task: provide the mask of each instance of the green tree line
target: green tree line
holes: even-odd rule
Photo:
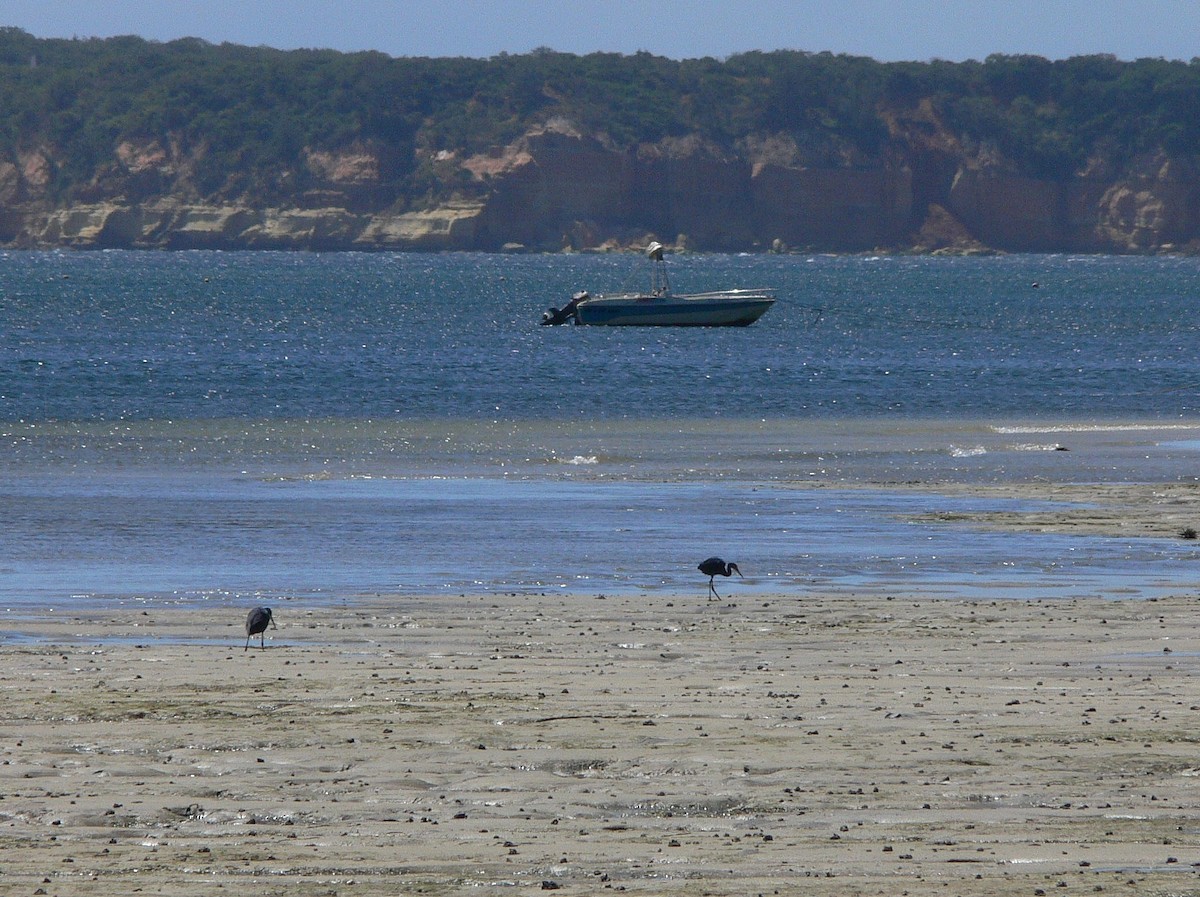
[[[879,159],[891,141],[884,112],[928,106],[965,146],[992,148],[1023,173],[1038,177],[1066,178],[1098,155],[1118,166],[1149,150],[1194,155],[1200,148],[1200,62],[1079,57],[1054,62],[1035,56],[992,56],[978,62],[882,63],[863,57],[793,51],[751,52],[720,59],[671,60],[646,53],[573,55],[546,50],[489,58],[393,58],[376,52],[282,51],[184,39],[162,44],[130,36],[106,39],[39,39],[13,27],[0,29],[0,159],[46,144],[55,150],[54,191],[65,199],[114,161],[114,147],[123,140],[173,141],[185,150],[201,148],[194,184],[205,195],[268,191],[279,171],[301,171],[305,149],[335,150],[360,141],[386,148],[384,179],[399,192],[438,188],[436,175],[424,161],[440,150],[469,154],[511,141],[532,126],[559,115],[623,148],[694,133],[735,155],[748,134],[788,135],[804,146],[836,141],[867,159]]]

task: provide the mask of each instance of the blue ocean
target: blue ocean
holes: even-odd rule
[[[682,292],[739,286],[774,288],[776,306],[754,326],[734,329],[541,327],[541,312],[583,288],[596,292],[640,285],[647,272],[636,255],[330,254],[121,252],[0,253],[0,608],[34,608],[114,601],[245,603],[252,600],[351,601],[360,596],[481,592],[643,593],[704,598],[708,583],[695,564],[713,553],[738,561],[746,579],[723,584],[737,597],[835,592],[977,597],[1146,596],[1195,588],[1200,570],[1188,545],[1164,540],[983,532],[964,525],[918,522],[923,515],[997,507],[998,500],[938,486],[1030,482],[1193,482],[1200,472],[1200,259],[1004,255],[978,258],[678,255],[670,258],[673,285]]]

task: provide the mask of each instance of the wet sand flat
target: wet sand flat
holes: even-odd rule
[[[972,484],[968,486],[944,484],[935,487],[940,493],[1006,500],[1012,499],[1054,503],[1058,507],[1042,510],[984,510],[964,513],[927,515],[916,519],[1016,531],[1109,536],[1179,539],[1189,529],[1193,540],[1200,529],[1200,484],[1192,482],[1097,484],[1047,483],[998,485]]]
[[[92,613],[8,614],[0,628],[37,637],[6,639],[0,684],[0,892],[16,894],[439,894],[561,890],[568,893],[884,895],[1194,894],[1200,850],[1200,604],[1191,596],[1145,601],[1053,600],[1010,602],[795,596],[740,599],[732,582],[719,603],[695,594],[636,596],[532,595],[403,596],[340,608],[280,603],[266,649],[243,651],[242,608],[154,611],[130,604]]]

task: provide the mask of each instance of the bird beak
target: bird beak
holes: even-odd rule
[[[744,578],[740,571],[740,570],[736,564],[731,563],[730,566],[739,576],[739,577]]]

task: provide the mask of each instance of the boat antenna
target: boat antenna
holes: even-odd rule
[[[653,295],[665,296],[670,295],[671,291],[665,264],[664,255],[665,248],[660,242],[654,241],[647,246],[646,255],[652,261],[651,284],[651,291]]]

